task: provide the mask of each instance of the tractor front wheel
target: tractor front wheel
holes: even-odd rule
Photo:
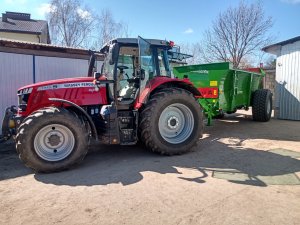
[[[88,134],[81,120],[69,111],[63,108],[49,107],[36,111],[26,118],[20,126],[16,138],[16,148],[20,158],[25,164],[27,166],[38,172],[52,172],[64,170],[82,161],[88,150]]]
[[[190,150],[197,142],[202,135],[203,130],[202,111],[199,104],[191,93],[183,89],[169,88],[157,92],[151,97],[141,114],[141,120],[140,124],[141,138],[147,148],[152,150],[152,151],[167,155],[181,154]]]

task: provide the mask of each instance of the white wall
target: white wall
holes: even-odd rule
[[[88,60],[80,59],[60,58],[54,57],[37,56],[35,57],[36,71],[36,82],[38,82],[56,79],[67,78],[78,77],[82,77],[87,76],[88,66]],[[102,62],[97,62],[97,69],[101,69]]]
[[[49,57],[40,56],[36,56],[35,58],[36,64],[36,82],[39,82],[49,80],[64,78],[75,77],[86,76],[86,72],[88,67],[88,62],[87,60],[79,59],[59,58]]]
[[[300,41],[298,41],[293,43],[282,46],[280,54],[277,59],[276,64],[276,95],[275,108],[277,112],[277,117],[281,119],[300,120]]]
[[[26,55],[7,53],[0,52],[0,121],[1,121],[0,125],[0,129],[1,129],[5,108],[12,105],[17,105],[17,89],[22,86],[33,83],[33,80],[32,73],[33,75],[32,57],[31,55]],[[0,130],[0,133],[2,133],[2,130]]]

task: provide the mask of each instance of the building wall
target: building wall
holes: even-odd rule
[[[282,46],[280,55],[277,59],[276,64],[276,91],[275,95],[276,99],[275,104],[275,116],[281,119],[300,120],[300,41],[298,41],[293,43]]]
[[[87,76],[88,64],[88,60],[86,59],[63,58],[55,57],[37,56],[22,54],[0,52],[0,115],[0,134],[2,133],[1,129],[5,108],[12,105],[17,105],[17,91],[20,87],[37,82],[56,79],[69,78],[83,76]],[[97,64],[97,70],[100,71],[102,63],[100,60]]]
[[[43,43],[48,44],[48,39],[47,30],[43,30],[42,34],[40,36],[40,43]]]
[[[60,58],[54,57],[36,56],[35,59],[36,66],[36,70],[35,81],[38,82],[49,80],[65,78],[76,77],[85,76],[87,75],[88,65],[88,60],[80,59]]]
[[[264,85],[265,90],[266,89],[268,89],[272,92],[273,96],[272,95],[273,103],[273,108],[275,108],[274,101],[275,103],[275,89],[276,83],[275,79],[276,75],[276,71],[274,67],[274,69],[271,69],[267,68],[269,69],[264,68],[264,70],[266,74],[266,76],[265,76],[263,81]]]
[[[1,129],[5,108],[12,105],[17,105],[17,94],[16,92],[19,87],[29,84],[33,82],[32,77],[33,70],[32,63],[32,57],[29,55],[20,55],[9,53],[4,53],[0,52],[0,93],[0,130]],[[0,132],[2,134],[2,129]]]
[[[0,37],[3,38],[16,40],[20,40],[25,41],[39,43],[39,40],[38,35],[34,34],[15,33],[9,32],[0,32]]]

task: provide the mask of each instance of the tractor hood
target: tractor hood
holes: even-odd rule
[[[25,86],[18,90],[19,108],[18,113],[23,116],[26,116],[38,109],[55,105],[59,107],[61,103],[51,101],[51,98],[56,98],[66,100],[78,105],[78,106],[101,105],[107,104],[107,95],[105,86],[97,86],[93,83],[94,77],[79,77],[77,78],[70,78],[54,80],[47,81]]]
[[[93,82],[94,78],[92,77],[78,77],[76,78],[69,78],[53,80],[46,81],[28,85],[22,87],[18,89],[18,93],[23,90],[30,90],[35,89],[35,88],[44,90],[49,89],[54,89],[59,86],[67,88],[70,87],[84,87],[79,85],[88,85],[85,83],[89,83]]]

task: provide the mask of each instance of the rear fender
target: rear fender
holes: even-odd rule
[[[152,80],[149,83],[142,92],[139,97],[135,103],[134,108],[136,109],[140,109],[144,103],[145,104],[146,104],[149,97],[158,91],[165,88],[169,88],[171,87],[184,89],[190,92],[194,95],[195,98],[199,98],[201,97],[201,93],[199,91],[193,84],[189,79],[176,79],[165,77],[157,77]]]

